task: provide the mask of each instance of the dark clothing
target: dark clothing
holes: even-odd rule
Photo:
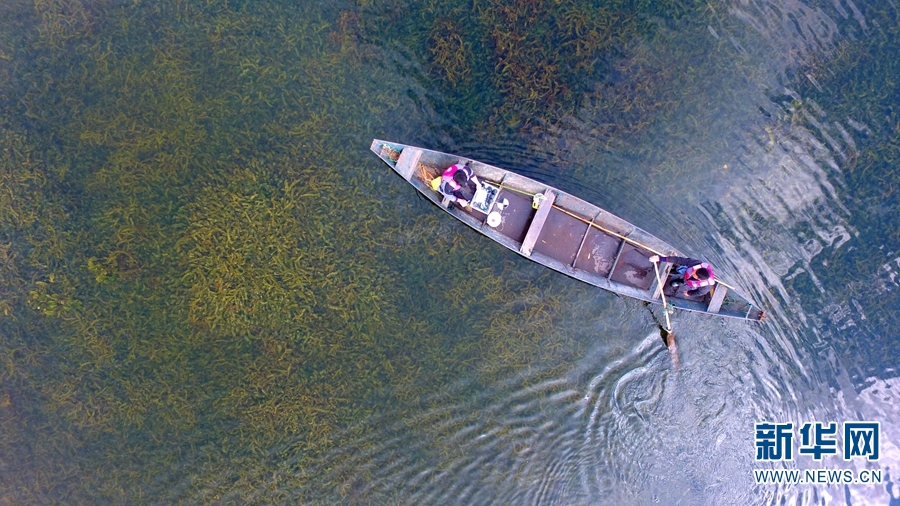
[[[659,259],[660,262],[667,262],[677,266],[684,266],[689,267],[700,264],[703,262],[700,260],[684,257],[679,257],[675,256],[669,257],[664,257],[660,256]]]
[[[672,278],[671,284],[677,287],[680,292],[691,297],[699,297],[704,296],[713,290],[714,283],[707,286],[703,286],[695,289],[689,289],[683,284],[685,283],[684,274],[688,268],[704,263],[700,260],[684,257],[672,256],[674,257],[660,257],[659,262],[667,262],[679,267],[671,274]]]
[[[449,170],[445,172],[438,190],[446,196],[450,197],[450,200],[454,202],[461,199],[467,201],[471,201],[474,196],[477,189],[477,185],[473,179],[474,174],[471,168],[467,166],[452,166],[451,169],[456,168],[452,172],[448,174]]]
[[[709,293],[712,289],[714,285],[710,285],[691,290],[685,290],[687,291],[682,290],[682,293],[687,295],[691,297],[699,297],[704,296]],[[684,287],[679,286],[679,290]],[[683,284],[683,277],[681,282]]]

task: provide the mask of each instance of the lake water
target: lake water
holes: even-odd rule
[[[284,2],[11,0],[0,12],[0,503],[573,504],[870,504],[900,504],[900,317],[900,9],[894,0],[813,2],[794,1],[650,2],[527,1],[413,2],[397,0],[303,3]],[[678,349],[667,350],[658,336],[659,311],[552,272],[491,242],[434,207],[367,150],[373,137],[456,153],[519,172],[590,200],[694,256],[713,261],[718,272],[768,311],[762,325],[679,312],[672,316]],[[839,446],[845,422],[878,422],[878,459],[800,456],[804,423],[836,423]],[[850,470],[852,477],[880,476],[879,483],[759,484],[753,470]],[[756,423],[792,424],[794,459],[757,461]]]

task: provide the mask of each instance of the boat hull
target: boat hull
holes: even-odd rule
[[[445,211],[477,231],[521,255],[552,269],[600,288],[655,304],[662,304],[662,292],[670,305],[680,309],[748,320],[762,320],[764,313],[730,286],[719,280],[713,293],[704,297],[692,298],[681,295],[666,282],[672,265],[660,263],[661,287],[649,258],[653,255],[666,256],[683,256],[677,249],[628,222],[588,202],[555,188],[507,170],[461,156],[375,139],[370,149],[423,195]],[[483,210],[474,206],[464,209],[456,204],[449,204],[443,196],[431,188],[430,181],[453,164],[467,164],[480,180],[497,189],[496,197]]]

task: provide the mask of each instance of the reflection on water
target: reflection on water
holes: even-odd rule
[[[141,500],[208,502],[643,504],[889,504],[888,486],[756,486],[749,471],[755,467],[815,468],[808,460],[763,465],[754,461],[753,423],[870,420],[882,422],[881,468],[896,482],[900,463],[895,330],[900,267],[893,194],[896,96],[874,93],[894,78],[897,7],[840,0],[821,7],[794,1],[707,3],[694,9],[664,1],[634,9],[616,1],[603,11],[572,1],[547,4],[491,2],[416,12],[391,1],[328,6],[191,4],[104,16],[101,6],[39,1],[5,23],[23,23],[26,43],[5,33],[0,51],[2,98],[23,108],[4,111],[0,312],[4,360],[0,375],[0,449],[9,459],[0,492],[14,502],[131,502]],[[596,290],[519,258],[455,223],[396,179],[365,150],[372,136],[452,151],[522,172],[588,199],[695,255],[704,257],[770,312],[763,326],[676,313],[673,321],[682,363],[677,370],[658,337],[655,317],[643,305]],[[866,463],[834,459],[823,466],[862,469]],[[877,61],[857,71],[853,66],[861,55]],[[541,60],[545,46],[559,52]]]

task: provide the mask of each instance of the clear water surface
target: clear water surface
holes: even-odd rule
[[[900,395],[897,309],[900,305],[900,13],[894,0],[655,2],[525,1],[421,2],[374,0],[316,2],[11,0],[0,12],[0,503],[617,504],[897,504],[900,499]],[[705,258],[770,313],[763,325],[676,313],[677,350],[666,350],[658,336],[659,313],[538,266],[485,239],[439,211],[367,151],[373,137],[459,153],[545,181],[606,208],[693,255]],[[754,423],[880,421],[880,460],[755,461]],[[752,469],[880,469],[882,484],[757,485]]]

